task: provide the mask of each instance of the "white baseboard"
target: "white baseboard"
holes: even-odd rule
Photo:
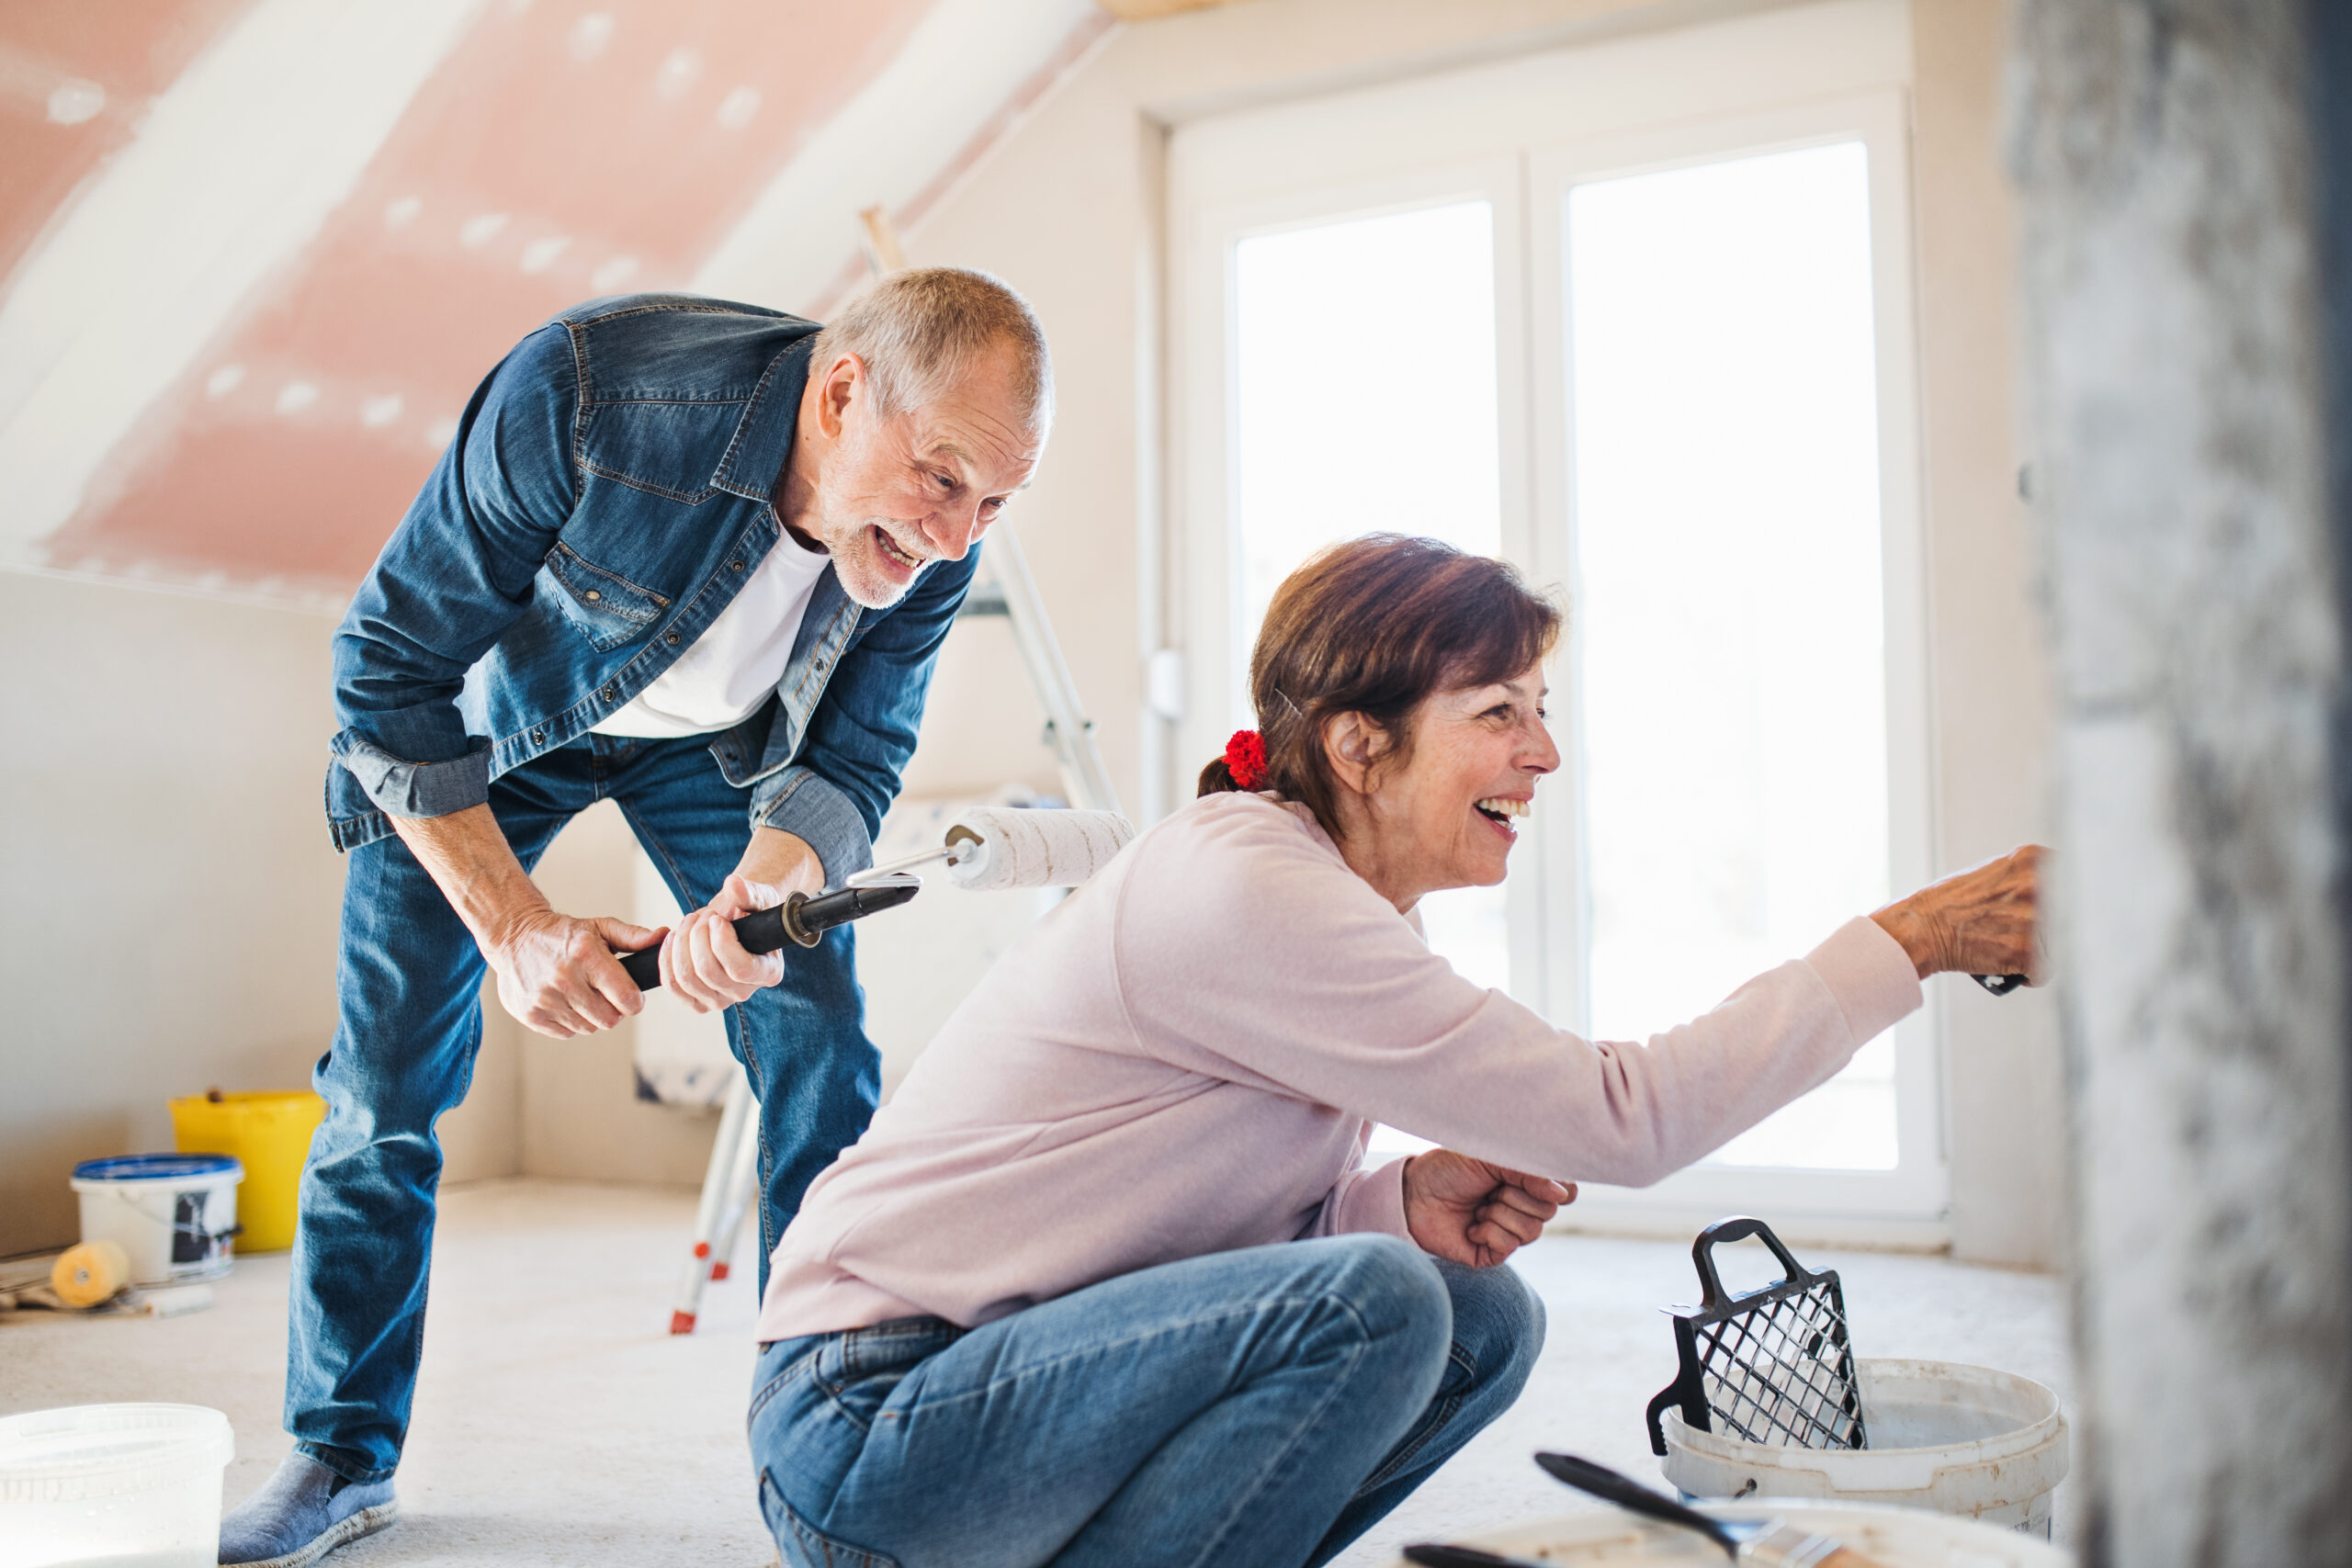
[[[1793,1247],[1931,1254],[1949,1253],[1951,1243],[1950,1225],[1945,1221],[1832,1214],[1776,1213],[1762,1216],[1782,1240]],[[1596,1205],[1589,1208],[1581,1201],[1547,1226],[1547,1233],[1691,1242],[1705,1226],[1725,1217],[1724,1213],[1667,1206]]]

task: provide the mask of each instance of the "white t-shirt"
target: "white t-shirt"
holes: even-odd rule
[[[825,552],[802,548],[787,533],[773,547],[738,594],[673,664],[627,705],[593,728],[594,732],[633,738],[665,739],[725,730],[756,712],[783,676],[815,585],[831,559]]]

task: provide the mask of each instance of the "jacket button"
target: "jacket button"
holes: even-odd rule
[[[585,592],[584,598],[590,602],[598,602],[601,598],[601,592],[591,588]]]
[[[615,700],[617,695],[617,689],[616,685],[608,685],[602,691],[602,695],[607,700]]]
[[[676,646],[680,641],[680,635],[674,630],[666,635],[665,641],[668,645]]]
[[[741,572],[744,570],[744,562],[740,558],[729,561],[729,569],[734,571]]]
[[[534,730],[531,734],[531,739],[534,744],[543,744],[545,739],[544,730]]]

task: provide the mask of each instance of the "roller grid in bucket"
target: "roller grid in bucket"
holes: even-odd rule
[[[1676,1380],[1652,1400],[1647,1413],[1653,1452],[1667,1453],[1660,1418],[1669,1407],[1679,1407],[1684,1422],[1700,1432],[1722,1428],[1747,1442],[1815,1449],[1863,1449],[1868,1438],[1841,1285],[1835,1270],[1808,1271],[1762,1221],[1743,1215],[1719,1222],[1702,1232],[1692,1248],[1703,1294],[1698,1308],[1673,1315],[1680,1367]],[[1713,1258],[1715,1246],[1753,1236],[1765,1242],[1787,1271],[1782,1281],[1742,1296],[1724,1289]]]

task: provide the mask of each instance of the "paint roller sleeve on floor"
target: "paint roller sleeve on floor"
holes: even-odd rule
[[[976,846],[950,865],[950,876],[959,887],[978,891],[1019,887],[1075,886],[1085,883],[1135,837],[1135,828],[1117,812],[981,807],[962,812],[947,836],[950,848],[965,842]]]

